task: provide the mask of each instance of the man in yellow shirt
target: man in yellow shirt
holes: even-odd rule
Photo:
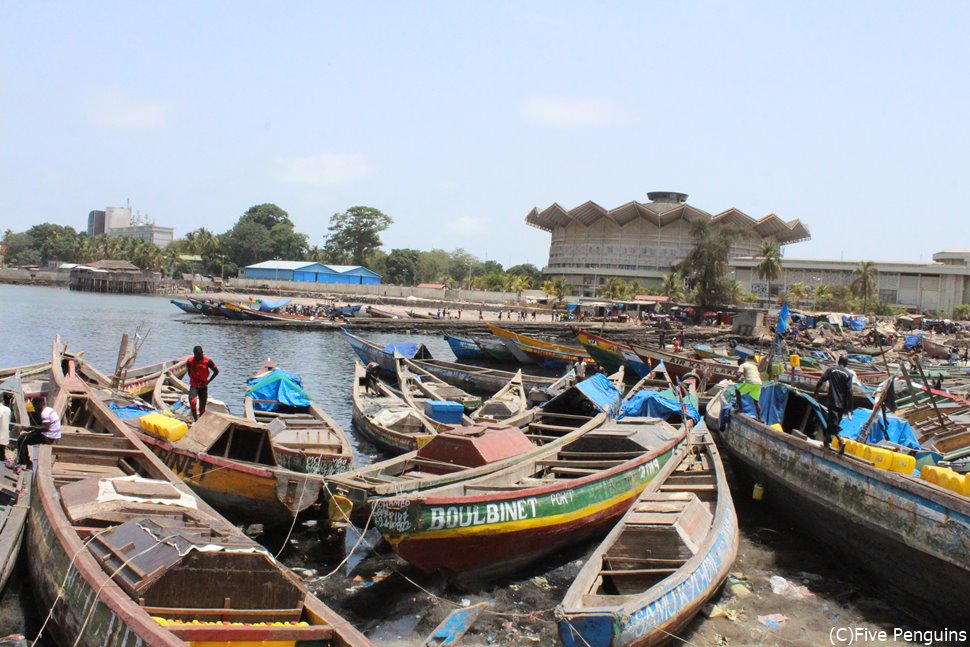
[[[737,388],[738,400],[738,407],[740,411],[740,396],[746,394],[750,396],[754,402],[757,416],[759,420],[761,419],[760,398],[762,383],[760,372],[756,363],[753,360],[751,355],[744,359],[738,359],[739,367],[738,372],[739,380],[739,384]]]

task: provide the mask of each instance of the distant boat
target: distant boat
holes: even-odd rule
[[[443,336],[457,359],[483,359],[487,357],[486,353],[481,348],[474,339],[456,337],[445,334]]]
[[[190,302],[184,302],[173,299],[169,301],[171,303],[183,311],[190,314],[202,314],[201,310],[194,303]]]
[[[679,634],[725,581],[738,552],[739,536],[737,519],[723,466],[710,433],[703,427],[690,433],[689,439],[646,487],[632,507],[587,560],[563,599],[559,624],[560,640],[568,647],[628,647],[660,644]]]
[[[495,337],[478,337],[473,340],[485,354],[489,358],[495,361],[513,363],[518,361],[513,353],[509,351],[502,339]]]
[[[376,308],[372,306],[368,306],[365,310],[366,314],[371,317],[376,318],[399,319],[401,318],[401,316],[393,312]]]
[[[535,362],[540,364],[549,363],[560,365],[572,364],[577,361],[592,362],[592,358],[584,348],[550,342],[514,332],[491,323],[487,323],[493,335],[515,345]]]

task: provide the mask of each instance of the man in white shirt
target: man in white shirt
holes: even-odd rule
[[[3,393],[0,402],[0,449],[5,449],[9,443],[9,430],[12,414],[9,402],[10,397],[8,393]]]
[[[54,444],[61,438],[61,426],[60,417],[54,409],[46,405],[46,399],[43,395],[33,399],[34,410],[40,412],[39,417],[41,424],[28,430],[23,431],[18,438],[17,453],[17,472],[21,471],[30,465],[29,446],[43,444]]]

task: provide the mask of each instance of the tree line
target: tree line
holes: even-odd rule
[[[218,234],[203,227],[192,231],[163,248],[146,241],[126,237],[101,235],[90,236],[69,226],[46,223],[35,225],[22,232],[4,232],[5,264],[15,266],[42,266],[51,261],[70,263],[89,263],[101,260],[125,260],[141,268],[175,276],[192,271],[194,265],[183,256],[199,256],[205,275],[230,277],[238,275],[240,268],[267,260],[305,261],[336,265],[362,265],[382,275],[384,283],[403,285],[434,283],[471,289],[520,292],[526,289],[543,287],[541,271],[533,264],[521,264],[506,268],[495,260],[483,260],[461,248],[453,250],[397,248],[384,252],[380,235],[394,222],[390,216],[373,207],[355,206],[331,216],[327,236],[322,246],[311,246],[308,236],[297,231],[287,212],[274,203],[253,205],[225,232]]]

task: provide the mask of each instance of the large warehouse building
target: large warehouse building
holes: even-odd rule
[[[764,240],[772,241],[781,246],[810,239],[809,230],[798,220],[786,222],[774,214],[769,214],[757,220],[735,208],[713,215],[686,203],[687,194],[672,192],[650,192],[647,203],[633,202],[608,210],[590,201],[568,211],[556,203],[542,211],[535,207],[526,217],[527,224],[551,233],[549,260],[542,273],[549,279],[564,279],[576,295],[595,296],[596,289],[613,276],[629,282],[635,280],[644,287],[659,287],[664,275],[671,272],[676,264],[685,258],[692,246],[689,225],[698,219],[706,219],[716,225],[737,225],[745,233],[732,245],[731,258],[754,256]]]
[[[381,275],[361,266],[327,265],[315,262],[270,260],[247,266],[243,269],[243,278],[268,280],[369,285],[381,283]]]

